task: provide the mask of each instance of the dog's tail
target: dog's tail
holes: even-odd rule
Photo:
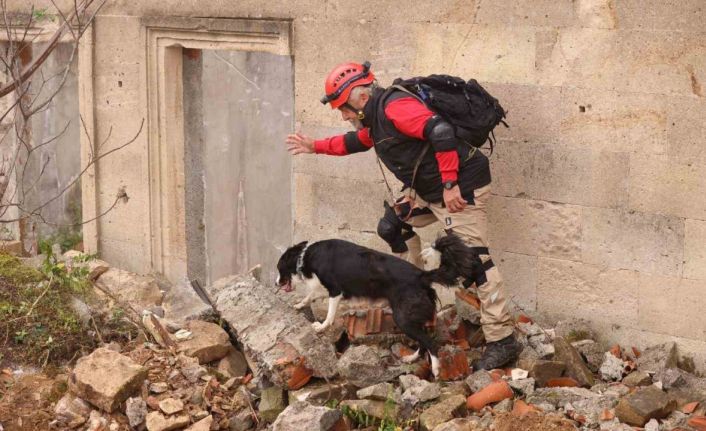
[[[425,256],[428,257],[433,254],[439,254],[440,264],[438,268],[430,271],[425,271],[424,277],[427,282],[433,282],[448,286],[452,286],[456,284],[459,277],[468,278],[472,279],[479,269],[482,269],[482,263],[479,257],[467,246],[463,242],[459,237],[453,234],[449,234],[436,240],[433,244],[431,248],[424,251]]]

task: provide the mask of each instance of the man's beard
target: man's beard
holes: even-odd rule
[[[353,119],[349,120],[350,124],[357,130],[360,130],[364,128],[364,125],[363,125],[361,120],[357,119]]]

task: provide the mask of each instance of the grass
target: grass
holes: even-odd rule
[[[39,270],[23,265],[19,259],[8,254],[0,253],[0,361],[41,367],[50,364],[61,364],[96,348],[102,339],[131,338],[135,327],[129,327],[124,323],[119,309],[114,309],[112,314],[105,316],[88,315],[83,317],[74,305],[79,301],[89,305],[96,301],[87,276],[89,270],[75,262],[66,264],[51,253],[51,248],[45,249],[46,257]],[[104,329],[98,331],[99,326]]]

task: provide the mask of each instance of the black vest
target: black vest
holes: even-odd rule
[[[428,141],[421,140],[405,135],[396,129],[393,123],[385,116],[385,108],[391,101],[411,96],[394,88],[384,89],[377,88],[364,108],[365,117],[362,124],[370,129],[370,136],[380,159],[385,165],[405,186],[414,188],[419,196],[427,202],[438,203],[443,202],[443,187],[434,149]],[[459,159],[459,176],[458,180],[462,195],[469,204],[473,204],[473,190],[491,183],[488,158],[481,152],[462,142],[457,148]],[[415,166],[426,147],[428,147],[420,163],[412,184]]]

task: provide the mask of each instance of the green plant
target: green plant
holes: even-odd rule
[[[41,21],[47,19],[53,22],[54,21],[54,17],[50,14],[49,15],[48,10],[47,8],[44,8],[40,9],[34,9],[32,12],[32,17],[34,21]]]
[[[40,244],[40,251],[46,256],[41,266],[40,271],[48,278],[56,282],[60,288],[65,288],[74,293],[83,293],[87,291],[90,285],[88,278],[89,269],[83,265],[73,265],[73,263],[82,263],[86,258],[82,256],[71,261],[72,264],[67,266],[65,262],[59,260],[54,254],[51,246],[47,243]]]
[[[39,239],[39,249],[42,250],[49,248],[54,244],[58,244],[60,246],[62,253],[72,249],[82,242],[82,232],[69,227],[62,227],[52,234]]]

